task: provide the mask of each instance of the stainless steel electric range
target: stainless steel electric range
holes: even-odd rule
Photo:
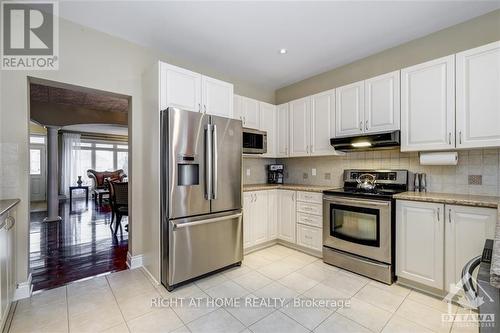
[[[337,266],[388,284],[392,283],[394,279],[395,247],[395,202],[393,195],[408,190],[408,182],[409,176],[407,170],[344,170],[344,188],[323,191],[323,258],[324,262]]]

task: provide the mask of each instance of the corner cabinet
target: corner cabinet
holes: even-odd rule
[[[293,157],[296,156],[304,156],[309,155],[310,140],[311,100],[310,96],[289,102],[289,137],[290,149],[289,156]]]
[[[233,85],[229,83],[212,78],[175,66],[161,62],[160,65],[160,107],[162,110],[168,107],[174,107],[190,111],[208,113],[214,115],[233,118]]]
[[[396,211],[396,275],[400,277],[439,289],[443,289],[444,283],[443,267],[444,261],[444,205],[431,203],[403,201],[398,200]]]
[[[455,83],[454,79],[455,67],[454,55],[452,55],[403,69],[401,73],[401,151],[421,151],[451,149],[455,147]]]
[[[453,291],[456,284],[460,281],[462,268],[471,259],[482,254],[482,250],[486,239],[494,237],[497,220],[497,209],[432,203],[397,200],[396,219],[396,276],[424,285],[446,291]]]
[[[278,224],[279,228],[278,233],[278,238],[291,243],[295,243],[296,239],[296,192],[288,190],[279,190],[278,197]]]
[[[276,106],[276,110],[276,157],[288,157],[289,153],[289,104],[287,103]]]
[[[456,54],[456,118],[457,148],[500,147],[500,41],[482,46]]]
[[[247,248],[261,244],[269,240],[268,231],[268,191],[255,191],[253,192],[248,192],[244,193],[243,220],[243,244],[244,248]]]

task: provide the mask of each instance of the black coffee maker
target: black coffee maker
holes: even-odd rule
[[[267,166],[268,170],[268,181],[266,181],[270,184],[283,184],[284,176],[284,165],[282,164],[272,164]]]

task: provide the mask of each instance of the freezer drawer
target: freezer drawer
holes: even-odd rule
[[[219,269],[242,261],[243,257],[242,229],[243,227],[241,210],[220,214],[215,214],[199,217],[174,220],[169,220],[169,258],[168,285],[172,286]]]

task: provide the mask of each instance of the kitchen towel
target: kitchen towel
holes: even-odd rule
[[[458,152],[433,152],[431,153],[420,153],[420,164],[423,165],[457,165],[458,161]]]

